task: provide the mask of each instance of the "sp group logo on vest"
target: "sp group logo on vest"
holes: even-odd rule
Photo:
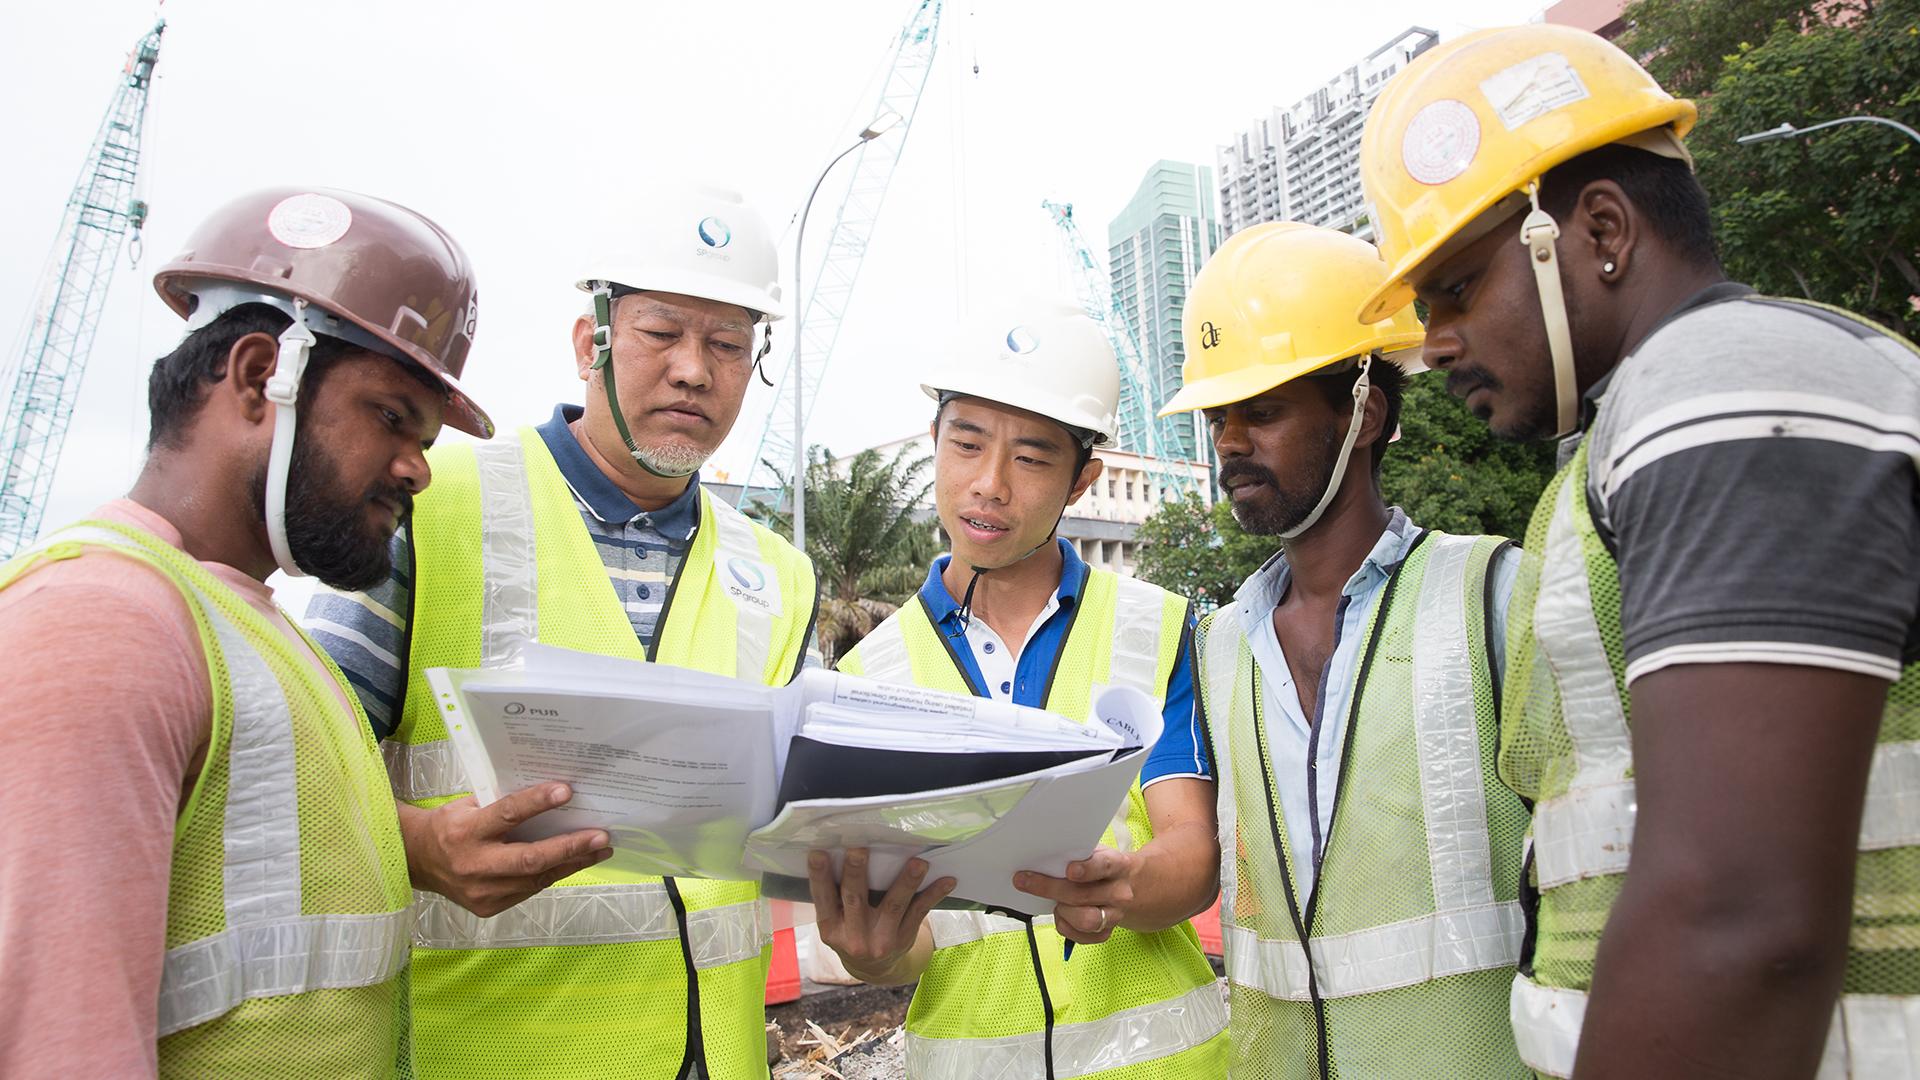
[[[725,560],[723,586],[730,598],[743,607],[750,607],[775,617],[781,616],[780,592],[771,567],[766,563],[740,556],[736,556]]]

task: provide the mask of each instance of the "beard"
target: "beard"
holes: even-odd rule
[[[1296,473],[1303,474],[1313,481],[1305,490],[1286,490],[1272,470],[1250,459],[1240,458],[1223,465],[1220,470],[1219,481],[1224,492],[1229,481],[1244,478],[1254,479],[1265,483],[1265,497],[1243,502],[1229,498],[1230,509],[1235,519],[1244,530],[1255,535],[1279,535],[1298,526],[1316,507],[1332,479],[1342,438],[1335,425],[1329,425],[1315,462],[1302,462]]]
[[[637,457],[641,465],[650,471],[662,476],[675,477],[690,475],[701,467],[710,455],[710,451],[673,444],[639,448]]]
[[[401,523],[411,519],[412,495],[402,486],[377,481],[358,495],[348,491],[336,464],[315,443],[309,426],[296,429],[287,487],[285,524],[289,549],[298,567],[330,588],[342,591],[364,591],[384,581],[391,571],[390,536],[367,521],[366,508],[371,501],[382,496],[402,506]],[[267,464],[263,462],[250,488],[256,512],[264,521]]]

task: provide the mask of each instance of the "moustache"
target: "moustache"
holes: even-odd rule
[[[1231,482],[1245,478],[1265,483],[1271,488],[1277,490],[1278,486],[1276,477],[1270,469],[1249,460],[1242,459],[1227,463],[1219,469],[1218,484],[1223,492],[1230,492]]]
[[[396,504],[400,507],[399,521],[404,522],[410,518],[413,507],[413,496],[405,487],[380,483],[371,484],[365,495],[365,501],[370,502],[383,498]]]
[[[1477,369],[1464,369],[1456,367],[1448,371],[1445,388],[1450,395],[1463,398],[1474,390],[1484,388],[1491,390],[1499,390],[1501,385],[1497,379]]]

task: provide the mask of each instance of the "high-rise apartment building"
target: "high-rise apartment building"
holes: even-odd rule
[[[1146,454],[1150,449],[1139,426],[1142,415],[1150,423],[1158,407],[1178,390],[1184,354],[1180,321],[1188,284],[1223,239],[1213,205],[1213,175],[1206,166],[1162,159],[1149,169],[1132,199],[1109,226],[1109,271],[1114,302],[1139,349],[1148,401],[1135,403],[1136,380],[1123,380],[1119,449]],[[1169,427],[1173,445],[1159,447],[1161,457],[1183,461],[1206,461],[1208,449],[1191,413],[1173,419]]]
[[[1413,26],[1287,108],[1275,108],[1227,145],[1218,147],[1220,222],[1226,236],[1259,222],[1287,220],[1331,227],[1371,240],[1374,236],[1361,191],[1358,168],[1360,135],[1369,108],[1387,81],[1413,58],[1439,42],[1436,32]]]

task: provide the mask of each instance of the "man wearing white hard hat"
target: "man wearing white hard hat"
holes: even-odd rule
[[[419,501],[410,529],[396,537],[393,577],[364,594],[317,596],[307,623],[354,680],[386,747],[397,797],[421,806],[466,796],[469,788],[424,685],[425,669],[502,663],[533,642],[690,668],[777,686],[803,666],[817,595],[812,565],[799,551],[702,489],[696,471],[731,430],[772,321],[783,315],[775,244],[762,219],[730,191],[697,189],[640,203],[648,208],[634,226],[609,232],[608,251],[577,284],[593,298],[571,333],[576,371],[586,388],[585,406],[560,405],[549,421],[488,445],[435,450],[436,496]],[[434,895],[420,895],[412,987],[417,1070],[422,1078],[496,1076],[733,1080],[766,1075],[763,1001],[772,929],[755,883],[648,877],[596,866],[567,878],[507,913],[483,919]]]
[[[1187,920],[1212,903],[1218,878],[1212,790],[1202,741],[1193,737],[1190,603],[1155,586],[1088,567],[1056,532],[1059,520],[1103,471],[1092,449],[1113,443],[1120,376],[1105,332],[1076,308],[1035,304],[978,332],[959,364],[932,376],[922,388],[939,403],[932,425],[937,511],[953,550],[937,559],[918,594],[846,655],[839,666],[850,673],[1041,707],[1084,722],[1096,684],[1130,685],[1164,703],[1168,729],[1186,736],[1157,746],[1101,847],[1059,879],[1022,871],[1015,887],[1056,902],[1053,915],[1027,922],[977,912],[929,911],[953,886],[944,878],[923,889],[926,863],[914,859],[878,906],[868,905],[865,851],[848,851],[842,881],[834,883],[824,853],[814,853],[812,888],[822,937],[856,976],[879,985],[920,981],[907,1020],[907,1074],[917,1080],[953,1080],[989,1076],[1058,1076],[1217,1078],[1225,1074],[1225,1013],[1212,971]]]

